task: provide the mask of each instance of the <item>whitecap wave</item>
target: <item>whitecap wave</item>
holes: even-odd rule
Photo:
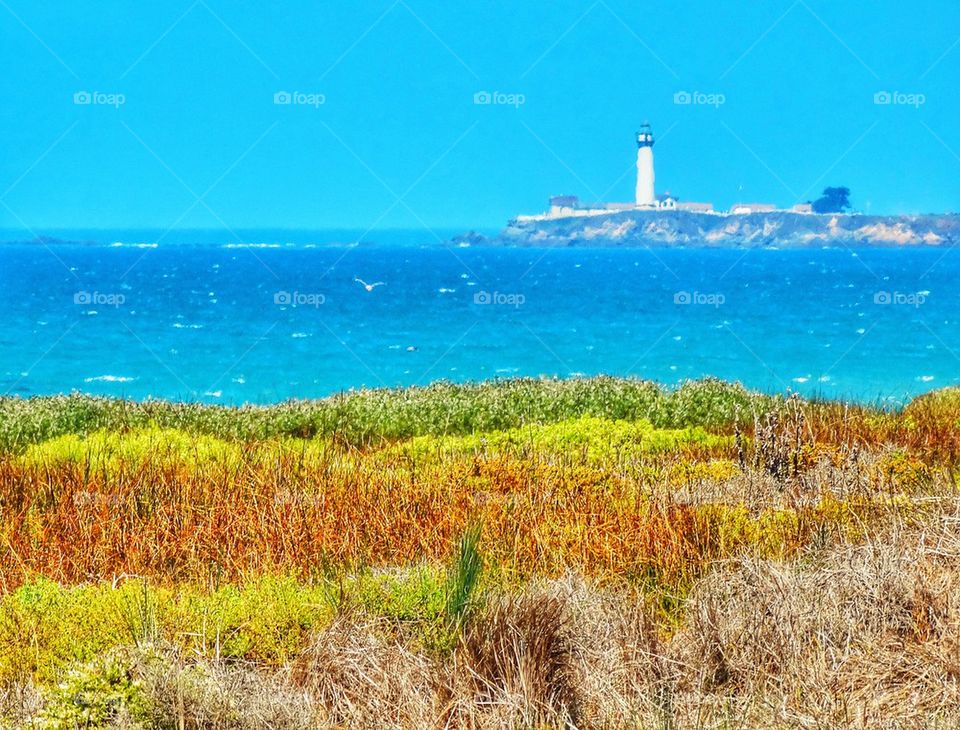
[[[281,248],[281,244],[275,243],[231,243],[223,245],[223,248],[230,249],[242,249],[246,248],[253,249],[277,249]]]

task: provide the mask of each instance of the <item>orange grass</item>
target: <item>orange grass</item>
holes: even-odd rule
[[[291,451],[219,467],[202,468],[183,462],[125,464],[120,469],[91,469],[86,463],[28,464],[0,457],[0,540],[0,570],[6,591],[37,574],[65,583],[109,579],[122,574],[147,576],[162,581],[205,580],[214,575],[232,581],[278,571],[308,578],[336,566],[399,565],[446,558],[452,544],[468,525],[479,520],[483,527],[482,549],[494,569],[520,577],[557,574],[570,567],[600,578],[625,576],[672,585],[688,584],[716,561],[747,551],[763,556],[786,555],[828,531],[839,537],[855,533],[872,514],[890,508],[865,499],[841,502],[828,495],[754,510],[735,503],[701,503],[675,497],[665,485],[645,483],[642,470],[612,470],[590,465],[540,459],[458,457],[415,463],[382,453],[325,453],[305,468]]]
[[[953,390],[932,393],[915,399],[901,412],[886,412],[859,405],[836,402],[817,402],[805,404],[803,408],[804,424],[809,438],[819,443],[829,443],[848,447],[868,448],[887,443],[909,449],[928,462],[956,464],[960,458],[960,399]]]

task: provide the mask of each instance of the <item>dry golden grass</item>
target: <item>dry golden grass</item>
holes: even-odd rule
[[[681,627],[664,626],[635,591],[604,589],[572,573],[555,580],[533,582],[521,592],[497,592],[473,615],[453,652],[443,656],[429,655],[407,643],[390,625],[346,613],[321,630],[289,668],[274,671],[192,659],[154,647],[143,649],[128,666],[154,702],[155,718],[185,728],[425,728],[518,728],[535,727],[628,728],[954,728],[960,723],[960,520],[950,517],[916,526],[891,528],[859,545],[832,546],[789,561],[733,560],[699,583],[684,604]]]
[[[0,456],[0,532],[6,549],[0,552],[0,570],[6,591],[37,575],[68,584],[137,574],[161,582],[205,582],[212,574],[233,582],[273,573],[310,577],[336,566],[402,566],[421,561],[443,561],[459,535],[472,523],[483,524],[483,550],[492,566],[517,577],[558,575],[570,568],[604,580],[645,580],[672,587],[688,586],[720,560],[744,551],[762,557],[787,556],[816,540],[853,539],[868,525],[925,511],[924,500],[950,492],[945,474],[897,453],[841,453],[802,445],[793,452],[770,440],[757,446],[741,468],[731,445],[706,453],[685,448],[594,462],[582,454],[521,453],[456,453],[411,460],[393,450],[342,451],[327,444],[259,444],[236,455],[152,452],[102,464],[87,456],[62,460]]]

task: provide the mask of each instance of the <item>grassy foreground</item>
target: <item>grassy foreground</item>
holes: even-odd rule
[[[960,514],[956,480],[960,443],[960,394],[940,390],[897,411],[759,395],[720,381],[692,382],[672,391],[644,381],[598,378],[566,381],[522,380],[347,394],[322,401],[236,409],[155,402],[141,404],[85,397],[0,399],[0,727],[324,728],[345,727],[807,728],[960,727]]]

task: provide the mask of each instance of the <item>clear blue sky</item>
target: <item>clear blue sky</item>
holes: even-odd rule
[[[849,185],[855,207],[872,213],[960,210],[960,4],[954,0],[843,2],[832,0],[654,3],[589,0],[540,3],[499,0],[469,5],[431,0],[260,3],[213,0],[149,2],[0,0],[0,227],[312,228],[497,227],[515,213],[541,210],[549,194],[574,193],[586,199],[627,200],[633,196],[634,129],[648,118],[656,134],[657,189],[726,207],[739,199],[787,204],[814,197],[827,184]],[[522,105],[473,103],[478,91],[522,95]],[[323,104],[274,104],[275,92],[323,95]],[[676,104],[675,93],[700,92],[698,100],[724,103]],[[100,92],[99,103],[75,104],[75,93]],[[900,91],[893,104],[875,104],[874,95]],[[103,94],[123,94],[118,108]]]

